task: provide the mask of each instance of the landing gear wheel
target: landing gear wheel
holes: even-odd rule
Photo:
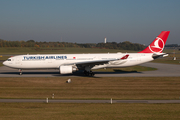
[[[84,75],[87,76],[94,76],[95,74],[91,71],[84,71]]]
[[[89,72],[88,71],[84,71],[84,75],[87,76],[89,76]]]
[[[23,70],[19,69],[19,73],[20,71],[19,75],[22,75],[22,71]]]
[[[89,76],[92,76],[93,78],[94,74],[92,71],[91,71],[90,70]]]

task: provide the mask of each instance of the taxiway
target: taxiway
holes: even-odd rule
[[[156,68],[159,70],[151,71],[133,72],[95,72],[95,77],[179,77],[180,75],[180,65],[168,64],[156,63],[148,62],[150,63],[145,63],[140,66],[143,66]],[[82,73],[78,73],[78,72],[74,74],[60,75],[58,70],[57,69],[51,70],[53,69],[43,70],[23,70],[23,75],[19,75],[19,71],[16,69],[9,68],[5,66],[1,66],[3,67],[0,67],[0,77],[68,77],[74,77],[79,76],[77,77],[84,76]]]

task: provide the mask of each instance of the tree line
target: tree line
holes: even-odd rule
[[[169,44],[165,45],[165,47],[180,47],[180,45],[176,44]]]
[[[0,47],[42,47],[46,48],[47,47],[73,47],[90,48],[95,48],[108,49],[112,49],[129,50],[133,50],[137,51],[142,50],[146,47],[144,45],[136,43],[132,43],[128,41],[118,43],[114,42],[100,43],[78,43],[62,42],[37,42],[33,40],[23,41],[8,41],[0,39]]]

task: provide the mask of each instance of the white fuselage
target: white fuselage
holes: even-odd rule
[[[21,69],[46,69],[59,68],[59,66],[66,65],[72,65],[80,62],[84,62],[102,60],[114,60],[105,64],[95,65],[92,69],[106,68],[111,67],[126,67],[140,64],[154,60],[152,57],[153,54],[151,53],[108,53],[105,54],[50,54],[32,55],[20,55],[12,57],[3,63],[5,65],[12,68]],[[130,56],[127,59],[123,60],[118,60],[122,57],[127,54]]]
[[[112,53],[100,54],[102,53],[94,54],[51,54],[31,55],[21,55],[15,56],[10,58],[4,62],[2,63],[6,66],[13,68],[20,69],[20,76],[22,73],[22,69],[59,69],[60,74],[70,74],[74,72],[74,71],[83,70],[85,75],[88,76],[94,76],[94,73],[90,70],[93,69],[107,68],[111,67],[114,68],[123,67],[127,67],[136,65],[151,61],[157,58],[167,56],[167,54],[162,52],[170,31],[162,31],[149,46],[144,49],[144,50],[137,53]]]

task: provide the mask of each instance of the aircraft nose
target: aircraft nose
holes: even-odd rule
[[[4,65],[6,66],[7,65],[7,61],[4,61],[3,64]]]

